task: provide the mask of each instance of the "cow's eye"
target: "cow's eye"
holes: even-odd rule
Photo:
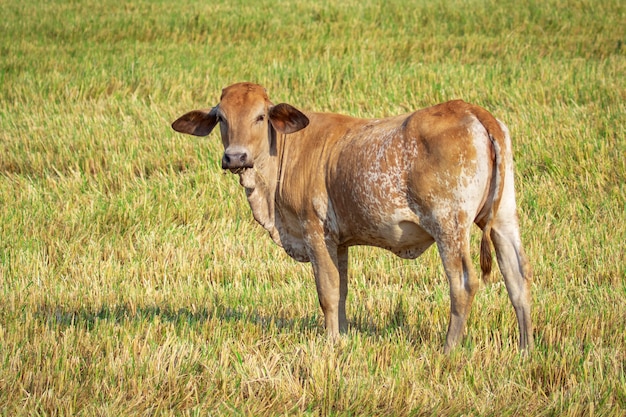
[[[256,119],[256,123],[260,123],[264,121],[265,120],[265,116],[266,115],[263,114],[259,115]]]

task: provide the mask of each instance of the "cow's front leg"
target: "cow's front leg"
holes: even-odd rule
[[[320,305],[324,314],[326,331],[329,337],[335,338],[347,328],[346,312],[345,307],[347,292],[347,271],[348,247],[339,247],[330,239],[325,237],[323,233],[311,233],[307,238],[311,261],[313,268]]]

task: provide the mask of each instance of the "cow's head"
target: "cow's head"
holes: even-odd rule
[[[285,134],[293,133],[306,127],[309,122],[308,118],[300,111],[288,104],[282,103],[274,106],[270,101],[264,88],[258,85],[249,83],[238,83],[223,89],[219,104],[211,109],[192,111],[182,116],[172,124],[172,128],[176,131],[198,136],[207,136],[219,122],[224,150],[222,161],[222,168],[237,172],[254,167],[255,161],[264,156],[271,154],[275,135],[275,131]]]

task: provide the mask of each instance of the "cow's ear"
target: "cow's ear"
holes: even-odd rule
[[[172,128],[179,132],[197,136],[205,136],[209,135],[216,125],[218,121],[217,112],[217,108],[215,107],[211,109],[201,110],[195,110],[185,114],[172,123]]]
[[[270,108],[269,113],[270,120],[274,128],[279,132],[285,134],[293,133],[305,128],[309,123],[309,119],[300,111],[291,105],[284,103],[280,103]]]

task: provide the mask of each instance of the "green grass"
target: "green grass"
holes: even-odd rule
[[[130,4],[108,1],[0,2],[0,397],[0,415],[499,415],[624,415],[626,411],[626,7],[622,1],[388,1],[253,2],[137,1]],[[275,102],[285,101],[304,109],[328,110],[369,117],[397,114],[458,97],[485,107],[507,123],[513,135],[523,240],[534,271],[534,309],[537,349],[526,359],[518,354],[515,318],[501,281],[478,292],[463,344],[449,356],[441,354],[449,307],[447,283],[434,248],[416,261],[405,261],[376,248],[351,248],[349,309],[350,332],[333,346],[326,341],[310,266],[291,261],[253,220],[237,178],[220,170],[221,145],[217,134],[201,139],[175,134],[168,125],[183,112],[216,104],[222,87],[244,79],[264,84]]]

